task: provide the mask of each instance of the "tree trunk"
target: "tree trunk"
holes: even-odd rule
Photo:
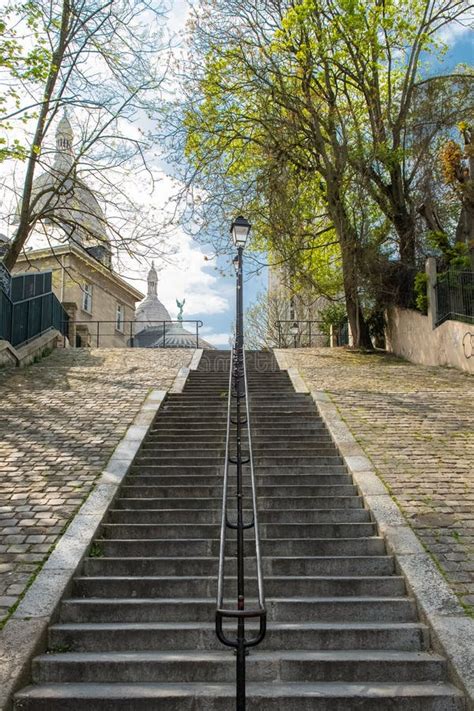
[[[61,24],[58,44],[52,56],[48,77],[46,83],[41,106],[37,122],[34,136],[28,159],[26,173],[23,186],[19,219],[19,224],[14,237],[4,258],[4,263],[8,270],[12,270],[29,236],[33,226],[31,205],[33,194],[33,184],[36,167],[46,132],[46,127],[52,99],[57,82],[67,43],[67,38],[71,15],[70,0],[63,0]]]
[[[339,189],[339,180],[335,177],[326,180],[328,199],[328,210],[341,246],[343,281],[347,314],[353,338],[353,346],[373,351],[373,346],[370,336],[369,330],[360,305],[358,293],[358,268],[357,264],[358,240],[357,235],[348,218],[341,197]]]

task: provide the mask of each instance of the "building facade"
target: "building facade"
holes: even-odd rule
[[[143,294],[129,284],[117,274],[83,249],[75,245],[67,244],[53,249],[35,250],[19,257],[13,272],[52,271],[52,281],[53,291],[70,316],[69,341],[71,346],[80,347],[96,346],[107,347],[124,347],[128,345],[134,328],[135,304],[143,298]]]
[[[53,291],[69,314],[69,342],[72,347],[126,347],[133,335],[135,304],[145,296],[114,272],[111,259],[112,252],[106,217],[94,192],[77,173],[77,163],[73,149],[74,135],[69,118],[65,114],[59,122],[56,133],[56,149],[54,161],[51,167],[35,179],[33,187],[33,199],[37,201],[35,211],[39,216],[37,232],[29,239],[33,243],[46,235],[48,246],[26,251],[18,259],[13,272],[52,271]]]

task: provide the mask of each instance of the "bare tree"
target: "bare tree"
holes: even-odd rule
[[[151,239],[156,242],[156,226],[142,213],[137,220],[142,205],[136,203],[143,191],[143,183],[152,191],[154,186],[153,147],[149,137],[134,126],[138,118],[145,122],[159,109],[160,92],[167,68],[167,46],[163,37],[163,5],[149,0],[63,0],[55,2],[40,0],[38,4],[42,31],[47,39],[50,58],[44,82],[31,82],[28,76],[22,79],[18,92],[22,102],[3,117],[11,123],[30,117],[27,126],[34,124],[24,171],[17,195],[17,225],[9,250],[4,259],[5,265],[11,269],[37,223],[46,222],[61,227],[69,239],[76,239],[77,225],[73,209],[66,213],[63,207],[74,203],[82,226],[97,223],[97,212],[92,204],[78,198],[87,180],[104,204],[105,220],[114,245],[132,252],[148,253]],[[59,165],[51,150],[52,134],[64,109],[72,110],[80,131],[74,146],[64,146],[68,158]],[[39,171],[50,176],[48,180],[38,183]],[[16,193],[17,187],[4,180],[4,187]],[[97,239],[99,230],[91,227],[90,239]],[[133,181],[142,183],[133,192]]]

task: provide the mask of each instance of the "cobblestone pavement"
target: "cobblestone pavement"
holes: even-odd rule
[[[0,622],[24,591],[31,577],[46,558],[66,525],[92,488],[95,480],[137,413],[150,388],[168,389],[180,367],[188,365],[194,350],[102,349],[98,350],[58,350],[41,362],[22,369],[0,368]]]
[[[355,437],[370,458],[423,543],[435,558],[460,600],[474,612],[474,377],[453,369],[418,366],[388,355],[380,354],[367,355],[342,349],[302,349],[285,351],[289,365],[296,366],[311,389],[328,392]]]

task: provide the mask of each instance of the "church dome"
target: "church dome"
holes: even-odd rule
[[[154,347],[181,348],[193,348],[214,349],[216,348],[199,336],[196,339],[196,332],[193,333],[185,329],[181,323],[175,323],[166,327],[165,331],[155,342]]]
[[[147,297],[137,306],[135,314],[135,331],[134,342],[136,346],[150,348],[195,348],[214,349],[214,347],[198,335],[196,338],[196,331],[188,331],[183,327],[182,316],[178,316],[178,322],[173,323],[167,309],[158,298],[157,293],[158,276],[153,262],[147,278],[148,286]],[[181,307],[180,315],[185,301],[176,304]]]
[[[137,331],[142,330],[148,327],[153,327],[157,321],[171,321],[170,315],[166,308],[158,298],[157,291],[158,276],[153,261],[152,266],[148,274],[147,280],[148,284],[147,297],[136,307],[135,317],[135,321],[137,325]]]
[[[110,262],[110,241],[107,234],[107,219],[93,191],[76,173],[75,159],[73,149],[74,134],[67,113],[61,118],[56,131],[56,151],[54,163],[49,169],[34,180],[32,191],[33,198],[39,196],[34,211],[45,214],[43,220],[46,224],[54,224],[60,226],[71,241],[87,249],[101,246],[108,255],[108,259],[102,260]]]

